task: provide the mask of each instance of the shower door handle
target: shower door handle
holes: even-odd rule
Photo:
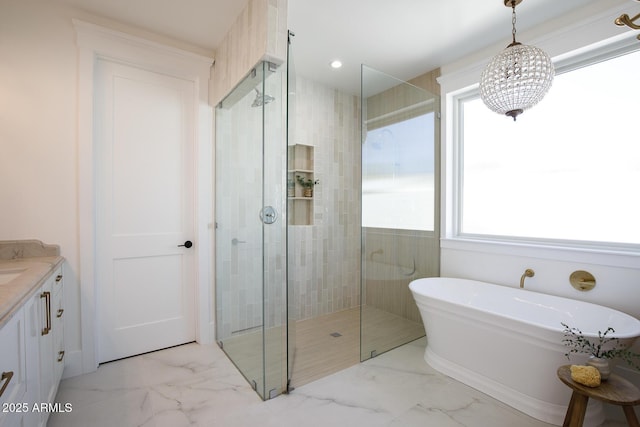
[[[276,222],[277,218],[277,211],[271,206],[265,206],[260,212],[260,218],[264,224],[272,224]]]

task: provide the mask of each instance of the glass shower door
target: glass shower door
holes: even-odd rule
[[[408,83],[363,65],[362,71],[362,227],[361,360],[365,360],[425,335],[420,315],[408,286],[411,281],[419,278],[439,275],[438,163],[437,130],[439,100],[437,96]]]
[[[286,389],[286,216],[284,186],[286,166],[286,137],[283,114],[286,104],[283,100],[283,71],[267,61],[255,68],[216,108],[216,249],[216,338],[220,346],[262,398],[272,398]]]

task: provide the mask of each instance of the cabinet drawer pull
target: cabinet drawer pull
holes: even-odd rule
[[[56,317],[59,318],[61,318],[63,314],[64,310],[65,309],[58,309]]]
[[[47,335],[51,330],[51,293],[48,291],[44,291],[40,296],[40,298],[44,298],[45,300],[46,316],[45,314],[46,325],[44,329],[42,330],[41,335]]]
[[[55,280],[56,282],[60,282],[62,280],[63,276],[60,274],[59,276],[58,274]]]
[[[0,397],[2,396],[9,384],[14,374],[12,370],[8,372],[3,372],[0,378],[0,381],[5,381],[5,382],[0,390]]]
[[[59,351],[58,355],[57,362],[61,362],[63,360],[65,353],[65,351]]]

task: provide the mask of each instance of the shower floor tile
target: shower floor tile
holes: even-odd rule
[[[350,309],[331,314],[297,322],[295,328],[295,349],[291,379],[291,386],[295,388],[359,363],[360,309]],[[341,336],[335,337],[331,335],[337,331]]]
[[[291,386],[298,387],[354,365],[360,363],[361,316],[360,307],[296,322],[295,331],[295,350],[291,380]],[[422,323],[417,324],[411,321],[375,308],[364,306],[362,317],[367,324],[362,332],[366,341],[366,348],[384,350],[395,347],[424,335],[424,329]],[[336,338],[335,333],[341,334]],[[364,353],[369,355],[370,350]]]

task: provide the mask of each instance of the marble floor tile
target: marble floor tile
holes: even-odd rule
[[[101,365],[96,372],[63,380],[58,391],[57,402],[72,404],[72,413],[52,413],[48,427],[187,427],[253,427],[258,426],[289,427],[361,426],[410,427],[417,426],[458,427],[542,427],[549,426],[499,402],[488,396],[437,372],[427,365],[423,358],[426,341],[422,338],[365,362],[297,388],[291,393],[263,402],[217,346],[186,345]],[[614,427],[626,424],[608,420],[604,426]]]

